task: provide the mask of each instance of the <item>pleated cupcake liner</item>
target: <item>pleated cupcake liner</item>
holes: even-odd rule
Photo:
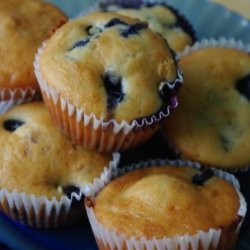
[[[36,98],[37,94],[39,93],[39,89],[37,87],[36,89],[34,88],[29,87],[27,88],[22,89],[20,88],[13,89],[7,88],[0,88],[0,115],[6,112],[13,107],[18,105],[22,103],[31,101]]]
[[[17,189],[10,191],[3,187],[0,191],[0,211],[16,222],[30,227],[39,228],[53,228],[62,227],[76,222],[80,217],[84,215],[83,210],[83,198],[92,194],[93,190],[102,188],[110,181],[113,172],[117,167],[120,157],[119,153],[115,153],[112,160],[109,162],[108,166],[104,167],[103,171],[99,177],[95,178],[93,182],[82,186],[79,193],[73,192],[70,198],[64,194],[58,201],[55,196],[51,199],[49,199],[45,196],[37,196],[33,194],[19,193]]]
[[[132,148],[148,140],[159,129],[166,117],[168,117],[171,109],[175,108],[178,104],[177,97],[172,97],[168,106],[149,116],[141,119],[136,119],[129,123],[124,120],[119,123],[113,119],[106,121],[102,118],[98,119],[94,113],[86,114],[83,108],[78,107],[65,98],[54,89],[47,84],[41,73],[39,63],[39,58],[47,43],[44,43],[42,47],[40,47],[34,61],[35,72],[40,86],[44,101],[50,112],[63,133],[77,144],[81,145],[85,148],[102,152],[124,151]],[[177,79],[169,87],[173,88],[178,84],[182,83],[183,79],[181,70],[178,68]]]
[[[189,234],[175,236],[170,238],[166,237],[159,239],[155,237],[148,239],[144,237],[137,239],[134,237],[128,237],[113,230],[109,230],[100,224],[95,216],[93,208],[95,203],[95,197],[102,189],[96,189],[92,192],[93,196],[85,198],[85,205],[87,213],[95,238],[100,249],[123,250],[123,249],[134,250],[134,249],[139,250],[158,250],[162,249],[173,250],[205,250],[209,249],[218,250],[226,250],[233,249],[234,247],[247,210],[247,205],[245,200],[240,191],[240,186],[238,180],[232,175],[224,171],[212,168],[215,176],[222,178],[229,182],[235,189],[238,195],[240,206],[238,210],[237,215],[240,219],[237,225],[233,228],[227,228],[221,229],[215,228],[211,228],[207,231],[199,230],[195,235],[187,235]],[[150,160],[127,166],[121,169],[117,169],[113,174],[112,180],[134,170],[144,168],[168,165],[179,167],[183,166],[196,169],[201,169],[202,167],[199,163],[188,161],[183,161],[179,160],[173,161],[157,159],[159,160]]]
[[[205,48],[214,48],[218,47],[223,48],[231,48],[241,50],[249,53],[250,51],[250,44],[246,44],[241,41],[242,40],[237,40],[233,38],[227,38],[221,37],[217,39],[211,38],[207,39],[203,39],[199,41],[198,40],[195,44],[191,46],[187,46],[182,52],[177,53],[177,57],[178,59],[198,50]]]
[[[98,12],[103,11],[103,7],[107,6],[108,5],[118,5],[124,7],[128,7],[137,8],[141,5],[142,1],[138,0],[108,0],[104,1],[104,0],[89,6],[83,10],[80,11],[77,15],[77,17],[83,16],[93,12]]]

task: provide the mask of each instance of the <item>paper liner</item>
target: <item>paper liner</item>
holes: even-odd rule
[[[84,197],[85,196],[91,195],[91,190],[103,188],[110,180],[112,176],[112,172],[116,169],[120,158],[119,154],[115,153],[107,168],[106,166],[100,176],[100,177],[94,179],[93,183],[90,183],[82,186],[79,194],[73,192],[70,198],[65,195],[63,195],[59,201],[54,196],[51,200],[44,196],[39,197],[32,194],[28,195],[24,193],[20,193],[16,190],[11,191],[11,192],[4,188],[0,190],[0,210],[13,220],[30,227],[41,228],[52,228],[59,227],[74,223],[79,217],[83,215],[83,210],[82,205]]]
[[[227,48],[231,48],[240,50],[245,51],[249,53],[250,51],[250,44],[244,44],[242,41],[238,40],[233,39],[235,38],[227,39],[223,37],[218,38],[220,39],[209,38],[211,39],[202,39],[202,40],[197,42],[192,46],[187,46],[182,52],[178,53],[177,54],[177,58],[179,59],[191,53],[200,49],[207,48],[213,48],[218,47]]]
[[[9,110],[11,108],[22,103],[31,101],[32,100],[35,98],[37,93],[39,93],[39,92],[38,88],[29,88],[31,87],[23,89],[19,88],[14,89],[4,88],[0,88],[0,114],[2,114]]]
[[[210,228],[207,232],[199,230],[196,235],[183,235],[170,238],[165,237],[161,239],[154,238],[148,239],[144,237],[140,239],[135,239],[134,237],[128,238],[124,234],[119,234],[115,231],[109,230],[101,225],[96,219],[93,208],[95,200],[95,197],[101,189],[95,189],[92,193],[92,197],[85,198],[85,205],[88,217],[95,237],[99,247],[99,249],[105,249],[120,250],[124,249],[133,250],[145,250],[143,249],[152,250],[164,249],[169,250],[202,250],[212,249],[225,250],[234,249],[239,232],[243,221],[246,214],[247,206],[246,202],[243,196],[240,192],[240,186],[238,180],[232,175],[221,170],[213,169],[215,176],[225,179],[234,186],[239,197],[240,206],[237,214],[240,222],[234,227],[220,229]],[[176,166],[183,166],[201,170],[202,166],[198,163],[189,161],[184,161],[178,160],[174,161],[164,160],[149,160],[125,167],[114,172],[113,179],[118,177],[128,172],[141,168],[169,165]]]
[[[165,108],[148,117],[136,120],[134,120],[130,123],[123,121],[119,123],[114,120],[105,121],[103,118],[98,119],[94,113],[88,114],[85,113],[83,108],[78,107],[70,102],[59,93],[47,84],[40,71],[39,58],[46,44],[46,41],[39,50],[35,57],[34,67],[36,76],[38,80],[45,103],[49,109],[54,119],[64,134],[71,138],[75,143],[92,150],[96,150],[100,152],[106,152],[123,151],[134,147],[150,138],[160,127],[162,123],[169,114],[171,109],[177,107],[178,104],[176,96],[170,99],[170,104]],[[167,85],[173,89],[175,86],[180,85],[183,81],[181,69],[178,69],[177,74],[177,79],[172,83]]]

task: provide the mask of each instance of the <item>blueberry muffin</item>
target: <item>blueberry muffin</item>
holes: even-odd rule
[[[168,42],[171,48],[176,51],[181,51],[187,46],[192,44],[195,40],[195,34],[193,29],[191,25],[185,17],[181,15],[173,8],[164,4],[151,4],[143,4],[135,8],[128,8],[128,5],[124,8],[118,5],[114,5],[102,4],[101,9],[105,11],[114,11],[117,13],[131,17],[140,19],[142,21],[148,23],[150,29],[162,35]]]
[[[56,203],[56,206],[61,206],[63,211],[68,207],[70,201],[72,204],[73,194],[79,198],[80,192],[84,192],[85,185],[93,183],[95,178],[99,178],[112,159],[112,154],[102,154],[85,150],[81,147],[73,145],[66,137],[59,132],[43,103],[35,102],[15,107],[0,117],[0,136],[1,140],[0,147],[0,209],[9,216],[24,223],[30,223],[34,226],[31,221],[22,221],[24,212],[22,206],[16,211],[17,215],[12,215],[15,208],[9,208],[10,204],[6,204],[6,201],[3,196],[3,190],[7,190],[9,199],[13,196],[13,190],[16,190],[18,195],[22,193],[29,197],[33,196],[33,202],[43,197],[43,203],[38,206],[42,210],[46,204]],[[45,213],[42,224],[46,222],[49,216],[55,215]],[[27,211],[28,220],[33,212],[32,207]],[[25,210],[29,205],[25,198],[24,204]],[[64,220],[57,222],[60,224]]]
[[[56,27],[67,20],[66,16],[61,11],[51,4],[43,2],[39,0],[17,0],[0,0],[0,28],[1,32],[0,49],[1,58],[0,69],[0,101],[5,101],[11,99],[31,99],[38,90],[38,84],[33,69],[33,62],[36,51],[40,45]]]
[[[55,119],[65,133],[76,142],[88,147],[102,151],[118,150],[133,146],[147,139],[159,128],[159,124],[169,112],[169,107],[176,107],[176,92],[180,85],[182,79],[173,55],[164,39],[159,35],[148,29],[147,24],[135,19],[112,13],[94,13],[71,21],[55,32],[39,52],[35,62],[36,73],[43,93],[44,98]],[[115,138],[120,131],[119,138]]]
[[[196,170],[191,168],[166,165],[160,166],[155,166],[148,168],[139,169],[128,173],[112,181],[96,195],[95,199],[86,199],[86,204],[94,232],[98,232],[96,238],[100,249],[128,249],[123,246],[130,244],[131,249],[133,249],[132,244],[138,245],[138,249],[149,249],[144,246],[151,246],[151,249],[157,249],[161,245],[163,249],[169,249],[169,245],[172,241],[172,249],[180,249],[184,237],[186,237],[186,247],[182,249],[233,249],[237,235],[237,229],[242,219],[239,212],[241,205],[239,194],[235,187],[227,181],[214,175],[213,171],[208,169],[200,170]],[[106,242],[106,238],[102,233],[103,230],[106,235],[111,232],[112,236],[110,242],[114,242],[115,248],[109,247],[113,244]],[[217,237],[210,233],[214,230],[218,230],[217,240],[210,240]],[[195,240],[201,244],[193,244]],[[203,240],[207,242],[205,247]]]
[[[192,51],[181,57],[180,64],[183,70],[185,80],[185,85],[179,94],[180,106],[165,123],[163,131],[168,141],[180,154],[182,158],[198,161],[205,165],[210,165],[229,169],[248,166],[250,163],[250,143],[249,145],[250,136],[250,54],[241,50],[232,48],[214,47],[207,45],[207,48],[202,48]]]

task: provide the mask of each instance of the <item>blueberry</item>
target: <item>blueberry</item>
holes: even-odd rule
[[[241,94],[246,97],[249,102],[250,100],[250,74],[249,74],[244,77],[240,79],[236,82],[236,88],[239,92]]]
[[[105,28],[109,28],[117,25],[123,25],[127,26],[128,24],[127,23],[123,21],[118,18],[114,18],[111,20],[106,24],[105,23]]]
[[[102,32],[102,29],[99,28],[95,26],[88,26],[86,29],[86,31],[90,37],[91,36],[96,35]]]
[[[89,43],[90,39],[89,41],[89,38],[86,38],[86,39],[78,41],[74,44],[70,50],[71,51],[76,48],[78,47],[82,47]]]
[[[213,176],[213,171],[210,169],[206,169],[204,170],[200,173],[194,175],[192,179],[192,183],[196,185],[202,185]]]
[[[125,93],[124,95],[123,91],[122,86],[122,81],[121,77],[117,76],[113,73],[109,72],[107,72],[102,78],[107,95],[107,109],[110,111],[114,109],[118,104],[119,103],[123,101]]]
[[[19,120],[11,119],[7,119],[9,120],[4,121],[3,125],[4,129],[10,132],[14,132],[17,129],[24,124],[24,122]]]
[[[123,31],[122,31],[121,35],[126,38],[131,35],[134,35],[139,33],[139,31],[141,31],[143,29],[147,28],[147,24],[145,23],[136,23],[138,24],[130,25],[129,25],[127,29]]]
[[[72,185],[68,185],[68,186],[63,187],[63,192],[67,197],[71,198],[72,193],[76,193],[79,194],[80,192],[80,188],[76,186]]]
[[[195,31],[194,30],[192,26],[184,16],[180,14],[178,10],[171,6],[166,3],[159,3],[158,5],[160,5],[170,10],[176,17],[176,22],[172,25],[170,26],[166,25],[167,27],[174,28],[179,28],[179,27],[185,32],[191,36],[193,42],[197,40]],[[153,3],[146,3],[142,5],[145,7],[153,7],[157,5],[157,4]]]
[[[138,23],[133,25],[129,25],[129,24],[123,21],[118,18],[114,18],[105,25],[106,28],[109,28],[117,25],[121,25],[126,26],[126,29],[122,31],[121,35],[126,38],[131,35],[133,35],[138,34],[140,30],[147,28],[149,26],[145,23]]]

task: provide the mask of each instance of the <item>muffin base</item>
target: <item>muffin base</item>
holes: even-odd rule
[[[0,114],[2,114],[6,112],[11,108],[22,103],[31,101],[31,100],[35,99],[35,98],[39,92],[39,89],[37,88],[32,88],[29,87],[29,88],[20,89],[22,88],[13,89],[5,88],[0,89]]]

